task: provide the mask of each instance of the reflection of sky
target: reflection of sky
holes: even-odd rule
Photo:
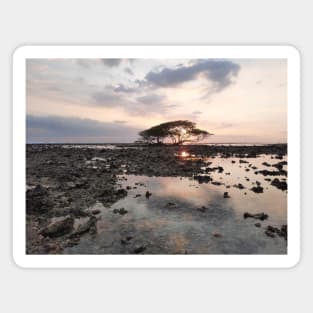
[[[113,204],[111,208],[103,208],[100,204],[95,205],[102,210],[101,218],[98,222],[98,236],[94,239],[83,238],[78,246],[68,249],[65,253],[100,253],[130,253],[131,248],[119,245],[120,239],[130,235],[134,237],[134,243],[148,243],[149,247],[148,253],[183,253],[187,251],[194,253],[230,254],[247,253],[251,254],[260,253],[286,253],[286,241],[281,238],[268,238],[264,233],[264,228],[268,225],[279,227],[287,222],[287,194],[273,186],[260,175],[255,175],[253,170],[245,171],[249,164],[239,164],[239,158],[215,158],[210,160],[212,167],[219,165],[224,168],[224,173],[209,173],[215,181],[221,181],[224,185],[200,184],[195,180],[177,177],[153,177],[130,175],[126,175],[127,180],[122,179],[120,183],[123,188],[132,187],[128,192],[128,196]],[[282,160],[271,159],[269,155],[257,158],[245,159],[251,164],[261,169],[275,170],[275,168],[262,166],[263,161],[274,164]],[[253,225],[259,220],[243,218],[243,212],[258,213],[263,212],[269,215],[269,220],[261,222],[262,227],[258,228]],[[264,193],[256,194],[250,190],[258,180],[264,188]],[[113,214],[113,209],[123,207],[129,212],[125,215]],[[233,185],[241,183],[247,188],[242,190],[233,187]],[[222,196],[225,191],[229,192],[231,198],[226,199]],[[148,199],[144,196],[148,189],[153,195]],[[196,210],[203,206],[208,208],[203,212]],[[212,235],[217,233],[222,235],[217,239]],[[168,202],[175,203],[175,206],[168,206]],[[251,181],[246,181],[244,177],[248,177]],[[226,189],[226,185],[230,185],[232,188]],[[110,247],[104,250],[99,247]],[[225,174],[231,171],[231,175]],[[235,164],[230,162],[236,160]]]
[[[115,60],[93,59],[28,59],[27,64],[27,142],[129,142],[136,139],[138,131],[169,120],[188,119],[197,123],[199,127],[215,134],[209,142],[286,142],[287,84],[287,65],[285,60],[258,59],[252,60],[223,60],[157,59]]]

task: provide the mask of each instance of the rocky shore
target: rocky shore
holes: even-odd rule
[[[211,167],[206,158],[240,158],[239,165],[246,166],[246,171],[253,171],[257,175],[265,176],[271,181],[271,185],[283,191],[287,191],[287,182],[280,177],[287,177],[287,172],[283,167],[288,164],[281,159],[287,154],[287,145],[280,145],[248,146],[149,146],[118,145],[113,149],[84,146],[66,145],[27,145],[26,154],[26,253],[31,254],[60,254],[66,248],[77,244],[84,235],[88,233],[91,237],[97,234],[97,224],[101,217],[98,209],[91,209],[96,202],[100,202],[105,207],[109,207],[117,201],[127,196],[132,186],[122,188],[118,181],[119,175],[130,174],[152,176],[177,177],[190,177],[202,184],[224,185],[228,188],[223,182],[212,179],[212,172],[221,174],[224,170],[223,166]],[[266,170],[261,170],[250,164],[250,160],[264,154],[270,155],[273,160],[272,164],[265,164]],[[287,226],[281,224],[281,228],[267,227],[264,233],[269,237],[277,235],[287,239]],[[264,188],[258,183],[249,190],[255,193],[264,193]],[[122,208],[114,210],[113,215],[120,216],[127,215],[127,209]],[[141,253],[146,250],[146,246],[136,246],[131,253]],[[240,183],[230,187],[241,189],[247,189],[244,185]],[[132,236],[123,239],[123,245],[127,246]],[[145,194],[137,196],[149,198],[151,194],[148,189]],[[228,192],[224,192],[224,198],[232,197]],[[181,156],[183,151],[188,153],[188,157]],[[249,212],[245,217],[254,217]],[[204,206],[202,210],[207,211]]]

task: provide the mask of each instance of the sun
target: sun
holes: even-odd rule
[[[182,151],[181,154],[182,157],[186,157],[189,156],[189,153],[185,152],[187,151]]]

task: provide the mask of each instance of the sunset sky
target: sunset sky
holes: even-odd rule
[[[52,142],[80,143],[111,142],[132,142],[138,138],[138,132],[154,125],[173,120],[186,119],[196,122],[198,127],[215,134],[207,140],[213,143],[275,143],[287,141],[287,61],[283,59],[28,59],[26,68],[27,120],[27,143]]]

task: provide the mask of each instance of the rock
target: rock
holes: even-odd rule
[[[93,209],[92,211],[91,209],[91,213],[95,215],[99,214],[100,212],[101,214],[101,210],[97,209]]]
[[[91,233],[95,233],[96,231],[96,227],[97,219],[95,216],[91,216],[86,223],[79,225],[75,231],[70,235],[72,236],[81,235],[85,233],[90,231]]]
[[[278,188],[279,189],[285,191],[283,190],[287,190],[287,183],[284,181],[280,181],[280,180],[276,178],[271,182],[271,186],[272,185]]]
[[[240,158],[239,163],[241,164],[246,163],[250,163],[248,161],[242,160]]]
[[[146,250],[146,246],[140,245],[141,246],[136,246],[134,250],[133,249],[133,253],[138,254],[144,252]]]
[[[137,194],[133,197],[136,198],[141,197],[141,194]]]
[[[40,185],[36,185],[36,187],[31,189],[27,190],[26,195],[26,211],[28,214],[45,213],[50,209],[53,207],[53,202],[54,201],[50,200],[49,195],[47,189]]]
[[[213,181],[212,183],[211,181],[211,184],[219,186],[223,184],[222,183],[217,181]]]
[[[40,234],[46,237],[52,237],[50,238],[62,236],[66,234],[71,232],[73,229],[74,223],[74,219],[72,216],[68,216],[63,219],[51,223],[47,226],[39,231]]]
[[[148,198],[153,194],[148,191],[147,190],[145,195],[147,199]]]
[[[260,226],[261,228],[261,223],[255,223],[254,225],[259,228]]]
[[[268,219],[268,215],[264,213],[259,213],[253,214],[246,212],[243,215],[244,219],[248,218],[252,218],[262,220],[262,221]]]
[[[272,232],[268,230],[266,230],[265,233],[268,237],[274,238],[275,236],[276,235]]]
[[[259,186],[255,187],[252,187],[251,190],[256,193],[263,193],[263,187]]]
[[[223,197],[226,198],[230,198],[229,193],[228,192],[224,192]]]
[[[129,190],[133,188],[131,186],[127,186],[126,189]]]
[[[213,233],[212,236],[216,238],[220,238],[223,236],[219,233]]]
[[[176,204],[172,202],[168,202],[166,206],[169,208],[174,208],[178,206]]]
[[[123,208],[119,208],[121,209],[115,209],[114,208],[113,213],[116,214],[124,215],[128,213],[128,211]]]
[[[271,167],[271,164],[267,163],[268,162],[263,162],[262,165],[269,167]]]
[[[121,244],[125,245],[130,243],[130,241],[132,238],[132,236],[127,236],[125,239],[121,239]]]
[[[233,187],[240,189],[245,189],[245,187],[240,183],[238,184],[233,185]]]
[[[127,196],[127,191],[124,189],[119,189],[115,191],[115,194],[118,196],[123,197]]]
[[[208,208],[204,206],[200,207],[202,208],[197,208],[197,210],[201,212],[205,212]]]
[[[208,175],[197,175],[193,177],[195,178],[193,179],[198,180],[199,184],[206,183],[210,182],[212,180],[210,176]]]

